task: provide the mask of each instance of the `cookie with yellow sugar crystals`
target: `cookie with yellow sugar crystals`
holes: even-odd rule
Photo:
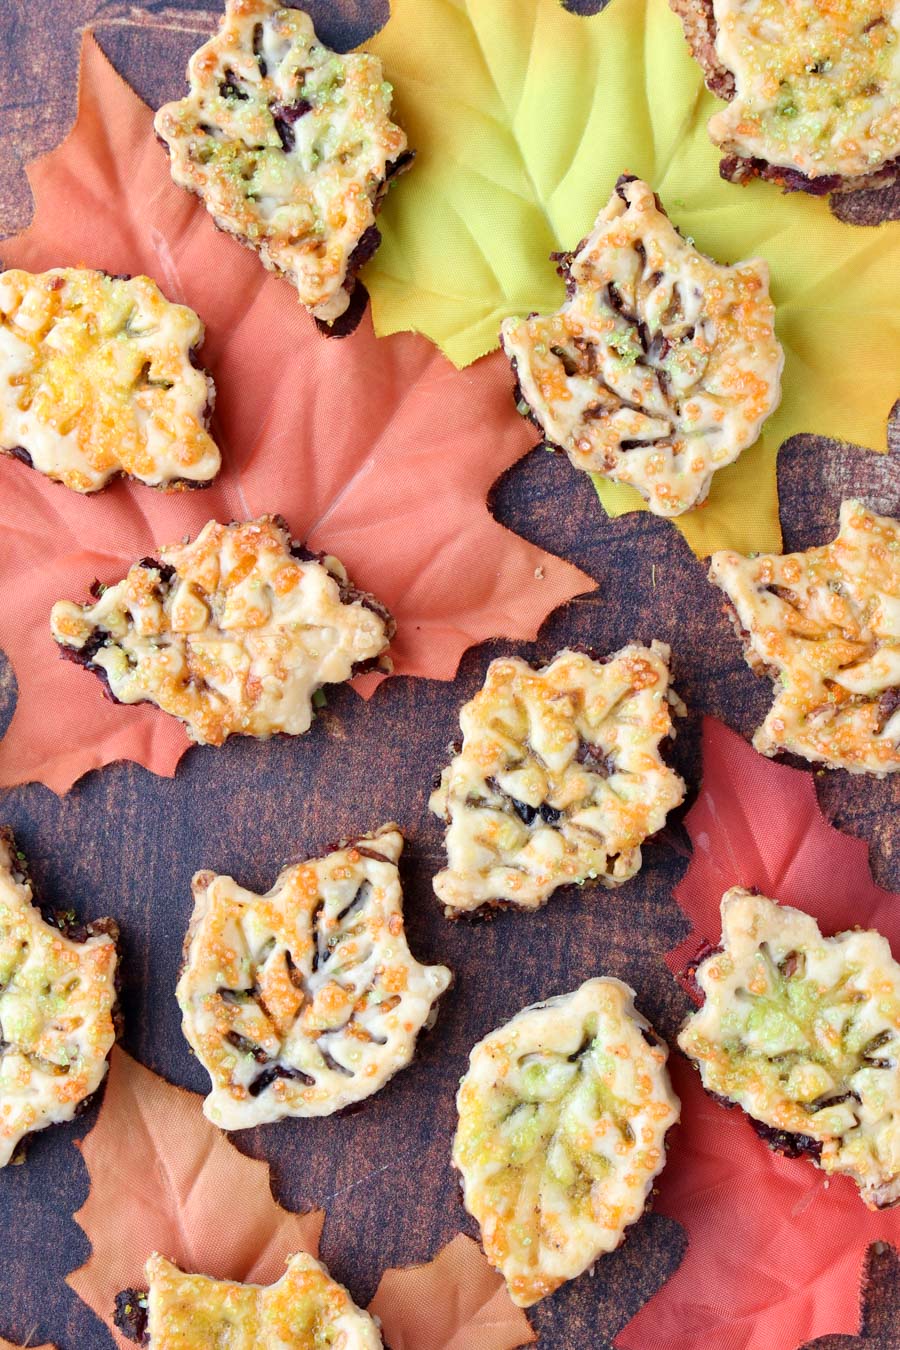
[[[900,769],[900,520],[876,514],[857,499],[849,499],[841,505],[839,533],[831,542],[792,555],[763,554],[747,557],[727,550],[712,554],[709,579],[724,592],[749,665],[757,674],[771,676],[776,694],[771,708],[752,744],[766,756],[787,751],[830,767],[883,777]]]
[[[762,424],[779,403],[783,353],[775,334],[767,264],[758,258],[727,267],[704,256],[672,224],[648,184],[623,174],[590,233],[570,254],[558,255],[560,273],[566,279],[567,299],[556,314],[505,319],[500,339],[517,377],[517,407],[542,430],[548,448],[564,450],[575,467],[636,488],[655,514],[671,517],[683,514],[706,499],[715,471],[735,461],[757,438]]]
[[[665,1162],[665,1133],[678,1120],[680,1105],[668,1079],[666,1048],[634,1005],[634,991],[614,978],[594,978],[571,993],[528,1007],[475,1046],[457,1096],[459,1120],[453,1146],[453,1164],[460,1172],[466,1209],[479,1222],[485,1254],[505,1278],[513,1302],[529,1307],[590,1268],[601,1254],[614,1250],[644,1210],[654,1181]]]
[[[430,809],[446,821],[447,867],[434,878],[434,889],[450,919],[500,906],[533,910],[544,904],[558,886],[594,882],[613,888],[634,877],[641,865],[641,844],[664,826],[667,813],[684,799],[684,782],[662,757],[662,743],[675,735],[671,713],[685,708],[670,686],[669,647],[655,640],[648,646],[632,643],[609,657],[596,659],[583,651],[563,649],[544,667],[535,668],[520,658],[501,658],[490,663],[483,687],[459,712],[463,737],[430,800]]]
[[[155,116],[155,129],[169,151],[174,182],[198,195],[218,225],[257,252],[265,267],[286,276],[296,288],[302,304],[329,329],[349,310],[358,269],[373,255],[381,239],[374,219],[392,178],[411,163],[405,133],[390,119],[392,88],[385,80],[380,59],[365,53],[335,54],[318,39],[307,13],[274,0],[229,0],[217,34],[193,53],[188,69],[190,92],[184,99],[164,105]]]
[[[64,655],[101,677],[114,701],[126,704],[149,702],[183,722],[192,741],[220,746],[232,733],[263,738],[279,733],[302,735],[311,726],[316,696],[323,685],[342,682],[365,669],[391,668],[385,654],[395,627],[390,615],[374,597],[351,586],[341,562],[330,555],[313,555],[292,540],[284,520],[266,515],[257,520],[224,525],[211,520],[194,541],[162,548],[158,559],[146,558],[134,565],[123,580],[109,587],[95,586],[92,603],[56,602],[51,613],[51,630]]]
[[[169,490],[205,486],[218,474],[222,456],[207,430],[215,393],[212,378],[196,364],[195,353],[204,338],[204,324],[190,308],[169,302],[148,276],[118,277],[87,268],[57,268],[37,274],[14,268],[0,273],[0,452],[13,456],[49,477],[82,494],[98,491],[119,473],[153,487]]]
[[[24,1137],[51,1125],[69,1121],[83,1110],[106,1076],[108,1056],[115,1042],[120,1023],[116,985],[118,926],[108,917],[81,926],[72,911],[42,913],[35,900],[24,854],[18,849],[10,829],[0,827],[0,1167],[21,1160]]]
[[[447,967],[421,965],[409,950],[404,931],[401,885],[397,865],[403,845],[402,833],[391,823],[319,858],[286,867],[266,895],[251,892],[229,877],[201,871],[193,878],[194,910],[185,943],[184,964],[177,990],[184,1034],[213,1082],[203,1110],[214,1124],[231,1131],[292,1116],[328,1116],[372,1095],[414,1058],[417,1035],[434,1022],[437,1001],[452,982]]]
[[[326,1345],[347,1350],[381,1350],[382,1342],[377,1321],[354,1304],[347,1290],[332,1279],[324,1265],[304,1251],[289,1257],[284,1275],[274,1284],[266,1286],[214,1279],[205,1275],[185,1273],[162,1255],[153,1252],[145,1265],[145,1288],[122,1290],[115,1299],[115,1325],[130,1340],[160,1350],[189,1347],[193,1350],[213,1350],[226,1345],[235,1350],[318,1350]]]
[[[854,930],[825,938],[812,916],[736,886],[722,896],[722,945],[698,964],[695,976],[704,1004],[687,1019],[677,1043],[699,1069],[705,1089],[744,1110],[772,1148],[791,1157],[807,1156],[828,1174],[852,1177],[868,1207],[879,1209],[900,1202],[900,966],[893,959],[887,940],[875,931]]]
[[[713,143],[724,152],[719,171],[724,179],[741,184],[759,176],[788,190],[820,195],[883,186],[900,181],[900,62],[897,55],[900,35],[900,11],[886,0],[773,0],[670,0],[671,7],[681,18],[689,46],[703,70],[708,88],[728,104],[712,116],[707,127]]]

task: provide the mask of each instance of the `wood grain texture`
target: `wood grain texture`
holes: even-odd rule
[[[489,925],[448,924],[430,890],[430,878],[441,864],[441,829],[426,807],[431,782],[456,731],[458,706],[478,688],[489,660],[511,645],[494,643],[468,653],[454,684],[392,679],[366,705],[346,688],[330,694],[328,708],[306,738],[192,749],[171,782],[126,764],[89,775],[63,800],[38,785],[0,794],[0,818],[14,826],[43,895],[88,917],[112,913],[124,934],[125,1048],[172,1081],[201,1092],[205,1082],[180,1033],[174,989],[194,869],[208,866],[264,890],[284,863],[394,817],[410,838],[403,866],[408,930],[417,956],[454,967],[458,980],[416,1062],[355,1115],[330,1121],[289,1122],[238,1135],[238,1147],[271,1163],[275,1195],[289,1208],[325,1207],[323,1258],[361,1303],[369,1300],[383,1267],[428,1258],[460,1229],[471,1232],[448,1164],[455,1088],[473,1042],[523,1006],[602,971],[632,983],[642,1009],[670,1040],[686,1010],[685,999],[662,965],[662,954],[687,931],[670,893],[685,868],[686,856],[662,841],[647,846],[640,876],[617,892],[561,893],[537,916],[505,914]],[[606,521],[585,475],[574,474],[564,458],[535,450],[497,484],[494,506],[501,521],[595,575],[601,590],[552,615],[536,643],[514,649],[543,660],[571,641],[610,651],[631,639],[661,638],[674,646],[677,688],[691,708],[674,749],[678,766],[692,786],[698,781],[698,715],[709,711],[748,735],[765,714],[771,687],[748,670],[702,566],[668,523],[643,514]],[[186,58],[215,21],[215,10],[193,5],[6,0],[0,7],[0,36],[7,59],[0,151],[0,234],[23,227],[32,209],[22,164],[58,142],[73,119],[79,30],[90,23],[116,66],[153,105],[182,93]],[[0,1172],[0,1222],[8,1239],[0,1269],[0,1335],[75,1350],[107,1350],[110,1336],[62,1281],[86,1257],[86,1242],[70,1215],[84,1200],[87,1176],[71,1142],[93,1119],[74,1126],[48,1131],[32,1140],[27,1165]],[[543,1350],[607,1350],[615,1333],[678,1264],[685,1244],[678,1224],[650,1213],[631,1231],[623,1248],[532,1313]],[[888,459],[811,438],[795,438],[781,456],[782,512],[788,546],[807,546],[834,533],[839,502],[850,489],[885,509],[900,508],[898,450]],[[900,774],[891,783],[824,773],[816,779],[826,815],[870,841],[873,867],[880,882],[900,889]],[[816,1350],[898,1350],[897,1271],[889,1252],[874,1257],[864,1339],[835,1337],[816,1341]],[[361,40],[386,17],[386,0],[322,0],[309,6],[323,39],[339,46]],[[9,722],[15,684],[5,666],[0,677],[0,733]],[[895,204],[885,195],[864,207],[867,220],[891,214]]]

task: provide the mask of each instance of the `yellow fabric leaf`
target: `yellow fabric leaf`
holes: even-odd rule
[[[707,90],[666,0],[615,0],[594,18],[574,16],[552,0],[392,0],[392,18],[369,46],[382,58],[395,88],[396,111],[419,155],[414,169],[390,197],[380,220],[385,241],[366,274],[378,334],[413,329],[427,334],[460,367],[495,347],[503,316],[558,309],[564,289],[547,254],[574,246],[587,231],[624,170],[650,181],[676,225],[702,250],[723,263],[760,255],[770,264],[778,334],[786,353],[782,403],[755,446],[715,476],[708,503],[675,521],[698,556],[722,547],[776,552],[781,545],[775,476],[776,451],[783,440],[798,432],[818,433],[884,450],[886,417],[900,389],[896,356],[900,334],[900,226],[867,227],[844,225],[831,214],[827,202],[758,182],[741,189],[718,178],[719,153],[706,136],[706,122],[719,103]],[[635,490],[596,478],[598,492],[609,515],[645,508]]]

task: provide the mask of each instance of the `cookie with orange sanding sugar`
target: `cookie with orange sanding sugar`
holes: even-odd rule
[[[169,150],[174,181],[200,196],[217,225],[256,251],[266,268],[284,275],[296,287],[301,303],[329,329],[349,309],[358,269],[373,255],[381,239],[374,219],[392,178],[412,161],[404,132],[390,120],[392,88],[385,80],[380,59],[365,53],[336,54],[319,41],[307,13],[274,0],[228,0],[218,33],[195,52],[188,65],[189,95],[162,107],[155,116],[156,131]]]
[[[485,1254],[505,1278],[512,1300],[521,1307],[530,1306],[591,1267],[600,1255],[614,1250],[644,1211],[654,1180],[665,1163],[665,1133],[678,1120],[680,1104],[668,1078],[666,1047],[634,1005],[634,991],[614,978],[594,978],[571,993],[528,1007],[475,1046],[457,1096],[459,1120],[453,1146],[453,1162],[461,1176],[465,1206],[480,1225]]]
[[[776,183],[786,191],[803,191],[816,195],[884,186],[900,180],[900,68],[897,57],[900,17],[896,5],[879,0],[755,0],[670,0],[711,91],[728,103],[708,121],[709,137],[725,153],[719,171],[725,180],[743,184],[755,176]]]
[[[80,925],[72,911],[42,913],[35,900],[24,854],[17,847],[10,829],[0,829],[0,1168],[22,1159],[24,1137],[49,1126],[68,1121],[84,1110],[106,1076],[108,1056],[115,1042],[120,1024],[116,986],[118,926],[111,918]]]
[[[894,961],[887,940],[877,932],[857,929],[825,938],[813,916],[737,886],[721,897],[722,945],[697,965],[695,979],[704,1000],[701,1008],[688,1017],[677,1043],[699,1070],[706,1089],[727,1103],[741,1106],[770,1147],[791,1157],[807,1156],[829,1175],[844,1174],[854,1179],[867,1206],[877,1210],[900,1202],[900,966]]]
[[[387,825],[319,858],[287,867],[264,896],[245,889],[230,877],[202,871],[193,878],[194,910],[185,943],[184,964],[177,991],[186,1039],[213,1081],[203,1109],[211,1122],[229,1131],[289,1117],[330,1115],[370,1096],[413,1059],[417,1035],[434,1021],[437,1001],[452,981],[447,967],[421,965],[409,951],[404,931],[401,885],[397,865],[404,841],[396,825]]]
[[[238,1283],[184,1272],[160,1254],[154,1252],[145,1265],[146,1288],[123,1290],[116,1298],[115,1323],[119,1330],[137,1343],[161,1350],[189,1347],[193,1350],[214,1350],[227,1345],[232,1350],[318,1350],[326,1346],[348,1350],[381,1350],[382,1342],[377,1321],[355,1305],[346,1289],[331,1278],[325,1266],[304,1251],[289,1257],[284,1275],[271,1286]]]
[[[641,844],[664,826],[667,813],[684,799],[684,782],[662,759],[661,743],[674,736],[672,713],[685,708],[670,686],[669,647],[655,640],[649,647],[632,643],[609,657],[596,659],[582,651],[563,649],[544,667],[534,668],[518,657],[492,661],[482,688],[459,712],[463,738],[431,797],[429,807],[446,822],[447,867],[434,878],[434,889],[450,918],[509,905],[532,911],[543,905],[558,886],[594,882],[613,888],[632,878],[642,865]]]
[[[149,486],[170,490],[207,485],[218,473],[222,458],[207,429],[215,393],[212,378],[196,364],[195,353],[204,338],[204,325],[190,308],[169,302],[149,276],[117,277],[86,268],[57,268],[37,274],[14,268],[0,273],[0,452],[14,456],[50,478],[82,494],[98,491],[119,473]]]
[[[785,751],[828,766],[882,777],[900,769],[900,520],[876,514],[853,498],[841,505],[839,535],[831,542],[797,554],[744,556],[727,550],[712,554],[709,579],[727,594],[730,610],[751,670],[771,677],[776,691],[773,706],[752,740],[756,749],[769,756]]]
[[[266,515],[259,520],[225,525],[210,521],[194,541],[162,548],[158,560],[146,558],[135,564],[121,582],[96,588],[93,603],[57,602],[51,612],[51,630],[64,655],[103,678],[114,701],[126,704],[149,702],[181,720],[195,743],[220,745],[232,734],[266,738],[277,733],[301,735],[312,725],[315,695],[323,685],[342,682],[364,669],[390,669],[385,653],[394,631],[393,619],[373,597],[352,587],[340,562],[332,556],[310,554],[292,539],[283,519]]]
[[[556,314],[503,320],[500,339],[517,377],[517,407],[542,430],[549,449],[563,449],[575,467],[637,488],[654,514],[673,518],[704,501],[716,470],[734,462],[757,438],[762,424],[779,403],[783,352],[775,334],[767,264],[758,258],[728,267],[709,259],[676,231],[648,184],[624,174],[590,234],[569,254],[559,255],[559,271],[566,281],[567,300]]]

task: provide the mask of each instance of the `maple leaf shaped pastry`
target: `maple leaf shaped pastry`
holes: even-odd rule
[[[218,473],[222,458],[207,429],[215,394],[212,378],[195,364],[194,353],[204,338],[204,326],[192,309],[169,302],[149,276],[117,277],[86,268],[54,268],[38,274],[14,268],[0,273],[0,449],[77,492],[92,493],[104,487],[115,474],[122,474],[153,487],[173,489],[207,485]]]
[[[229,877],[201,871],[193,878],[194,910],[185,942],[184,965],[177,989],[184,1034],[214,1083],[203,1109],[212,1122],[229,1131],[292,1116],[327,1116],[375,1093],[413,1058],[418,1033],[433,1022],[436,1001],[451,983],[451,972],[443,966],[423,966],[410,954],[404,932],[401,888],[397,865],[404,841],[396,826],[388,825],[322,857],[285,868],[265,896],[246,890]]]
[[[289,277],[306,309],[328,326],[348,310],[356,272],[373,254],[381,240],[374,218],[392,177],[412,160],[403,131],[390,120],[392,86],[385,82],[380,59],[364,53],[337,54],[318,41],[308,14],[272,0],[229,0],[218,33],[195,52],[187,68],[191,94],[159,109],[153,125],[170,152],[174,182],[199,195],[218,225],[255,250],[266,267]]]
[[[117,1296],[115,1322],[120,1331],[139,1343],[165,1350],[190,1346],[192,1350],[212,1350],[225,1345],[237,1350],[315,1350],[327,1346],[349,1350],[380,1350],[383,1344],[376,1321],[355,1305],[346,1289],[331,1278],[324,1266],[311,1255],[301,1251],[289,1258],[284,1275],[273,1285],[242,1284],[184,1272],[157,1252],[145,1264],[146,1290],[124,1290]]]
[[[107,1058],[115,1042],[119,1025],[116,984],[118,925],[111,919],[101,919],[82,927],[69,912],[56,914],[49,923],[35,904],[24,856],[17,848],[11,830],[0,828],[0,1167],[19,1160],[21,1141],[32,1132],[73,1119],[98,1089],[107,1072]]]
[[[209,522],[193,542],[160,549],[160,560],[145,558],[131,568],[123,581],[99,591],[92,604],[57,601],[51,613],[51,630],[64,655],[104,678],[114,701],[130,704],[148,701],[181,720],[195,743],[221,745],[232,733],[266,738],[278,732],[299,736],[311,726],[314,695],[323,684],[346,681],[354,672],[379,665],[393,633],[393,621],[376,599],[353,588],[337,558],[311,555],[292,541],[286,524],[278,517],[265,516],[256,521],[228,524]]]
[[[654,514],[676,517],[705,500],[715,471],[735,461],[757,438],[763,422],[778,404],[784,355],[774,333],[774,308],[768,294],[768,266],[759,258],[727,268],[706,257],[680,236],[647,183],[623,174],[590,233],[571,254],[561,255],[559,269],[566,281],[568,298],[555,315],[503,320],[500,340],[516,374],[518,407],[537,424],[551,447],[564,450],[575,467],[637,488]]]
[[[739,0],[671,0],[672,9],[681,17],[688,42],[705,75],[708,88],[729,103],[710,118],[707,128],[712,141],[726,153],[719,170],[724,179],[742,184],[755,176],[776,182],[788,191],[802,190],[817,195],[886,185],[900,178],[900,84],[895,53],[900,27],[896,6],[881,0],[845,0],[825,5],[819,0],[763,0],[751,6]]]
[[[429,800],[430,809],[446,821],[447,868],[434,877],[434,889],[449,918],[500,905],[537,910],[559,885],[595,881],[616,887],[634,876],[642,864],[640,845],[663,826],[667,814],[684,799],[684,782],[661,758],[660,743],[674,734],[671,712],[685,709],[669,685],[669,646],[655,641],[648,647],[633,643],[609,657],[596,659],[580,651],[564,650],[537,670],[519,657],[492,661],[482,688],[459,712],[463,741]]]
[[[642,1215],[653,1181],[665,1163],[665,1133],[678,1119],[679,1105],[666,1072],[667,1049],[633,1005],[634,991],[616,979],[595,978],[572,993],[529,1006],[474,1047],[457,1098],[459,1121],[453,1145],[453,1163],[461,1174],[465,1206],[479,1224],[486,1256],[503,1273],[513,1302],[527,1308],[591,1266],[599,1255],[619,1246],[626,1228]]]
[[[773,706],[752,740],[757,750],[770,756],[786,750],[834,768],[882,776],[900,769],[900,520],[874,514],[861,501],[850,499],[841,503],[839,535],[831,542],[799,554],[745,556],[725,550],[712,555],[709,578],[726,593],[748,665],[758,674],[772,676],[776,692]]]
[[[703,1006],[689,1017],[678,1039],[679,1047],[696,1063],[707,1091],[741,1106],[757,1124],[770,1146],[790,1157],[807,1155],[828,1174],[843,1173],[853,1178],[869,1208],[883,1208],[900,1202],[900,970],[886,939],[876,932],[855,929],[826,939],[812,915],[736,886],[722,896],[722,947],[698,963],[695,980],[704,998]]]

